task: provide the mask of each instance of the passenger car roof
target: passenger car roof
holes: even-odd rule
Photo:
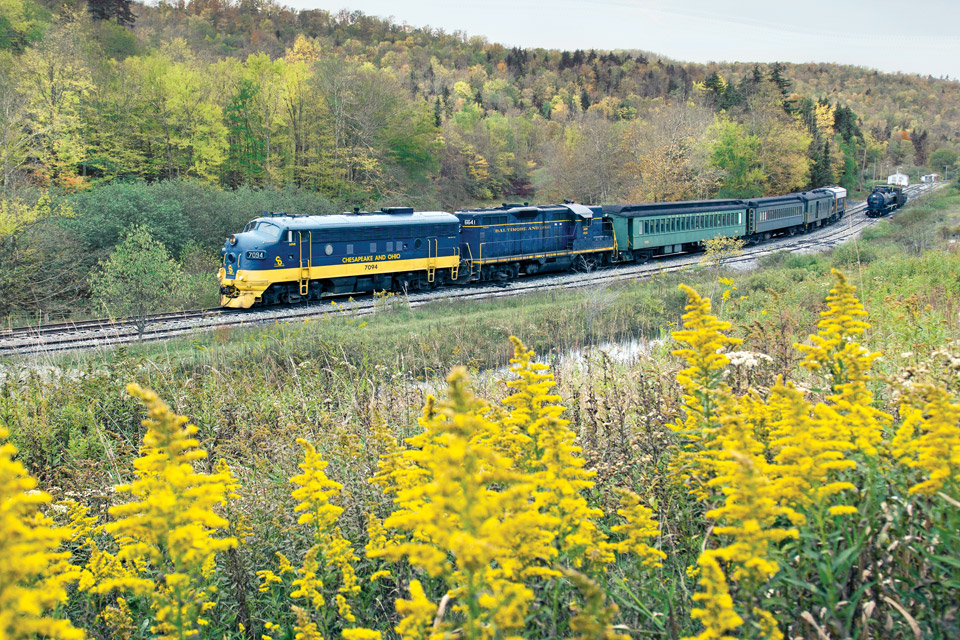
[[[704,213],[719,211],[742,210],[747,207],[746,201],[737,199],[728,200],[663,202],[659,203],[643,203],[620,205],[606,205],[602,207],[604,215],[617,215],[623,217],[643,217],[661,215]]]

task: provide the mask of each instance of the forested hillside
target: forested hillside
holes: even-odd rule
[[[191,245],[195,255],[210,255],[224,237],[260,210],[296,207],[304,213],[393,204],[449,209],[501,198],[601,202],[767,195],[836,182],[853,189],[893,169],[952,171],[960,138],[960,82],[829,65],[702,65],[673,62],[642,51],[510,49],[475,36],[401,25],[355,12],[293,11],[271,3],[202,1],[146,6],[120,0],[80,2],[7,0],[0,5],[0,239],[0,312],[55,309],[89,296],[89,273],[135,225],[142,225],[176,257]],[[48,272],[51,259],[61,266],[42,286],[25,273]]]

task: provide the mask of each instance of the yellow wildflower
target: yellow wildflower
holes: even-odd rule
[[[396,633],[404,640],[430,640],[434,635],[431,630],[438,607],[427,599],[420,582],[414,579],[410,583],[411,600],[397,599],[395,605],[396,611],[402,618],[395,628]],[[435,634],[441,637],[443,634]]]
[[[306,554],[303,566],[298,572],[298,578],[293,581],[294,590],[290,597],[308,599],[317,611],[324,606],[325,600],[322,594],[323,584],[318,574],[320,567],[317,557],[319,546],[314,546]]]
[[[290,562],[285,555],[279,552],[275,552],[278,559],[278,565],[279,575],[284,575],[288,573],[295,574],[295,571],[292,566]]]
[[[278,576],[269,570],[261,570],[256,572],[256,574],[261,580],[261,584],[257,591],[264,593],[270,591],[270,585],[275,584],[282,584],[283,580]]]
[[[593,488],[595,472],[585,470],[580,448],[575,445],[576,434],[566,426],[570,423],[560,417],[566,408],[559,404],[561,397],[549,393],[556,383],[547,366],[533,361],[534,353],[526,348],[518,338],[510,337],[515,349],[511,372],[517,377],[506,384],[514,392],[502,402],[511,409],[510,414],[502,419],[502,435],[498,440],[504,454],[510,456],[535,489],[533,499],[538,512],[531,515],[537,522],[531,527],[517,517],[513,519],[521,538],[513,546],[530,550],[532,555],[548,559],[557,555],[549,539],[555,536],[557,549],[576,566],[608,564],[614,560],[605,536],[595,522],[603,515],[601,510],[589,507],[583,491]]]
[[[337,594],[335,597],[338,613],[343,619],[350,623],[355,623],[356,619],[350,607],[345,598],[342,594]]]
[[[324,640],[316,624],[311,620],[310,615],[307,611],[294,605],[292,609],[296,617],[296,622],[294,626],[295,640]]]
[[[118,638],[122,640],[129,640],[136,628],[136,625],[132,613],[126,600],[121,597],[117,597],[115,605],[108,605],[99,615],[99,617],[109,630],[111,638]]]
[[[236,546],[236,538],[215,538],[214,531],[227,527],[229,523],[212,509],[227,498],[230,479],[221,474],[204,474],[195,472],[191,463],[207,457],[194,435],[198,429],[185,418],[177,415],[152,392],[132,383],[127,388],[128,392],[142,401],[148,409],[148,418],[142,422],[146,428],[140,457],[134,463],[137,479],[132,484],[118,486],[116,492],[132,496],[132,502],[111,507],[110,514],[117,520],[106,525],[105,530],[119,536],[121,547],[118,557],[139,566],[153,565],[163,580],[151,596],[157,624],[153,630],[167,638],[203,623],[202,613],[208,596],[200,587],[203,569],[217,553]],[[132,579],[128,586],[136,591],[141,588],[141,582]]]
[[[923,471],[927,474],[927,479],[909,488],[911,494],[931,495],[943,489],[944,484],[960,482],[960,405],[954,396],[945,390],[929,384],[921,384],[909,389],[901,403],[900,410],[903,421],[892,444],[893,453],[899,461],[909,467]]]
[[[491,625],[505,632],[503,625],[523,621],[523,612],[528,600],[518,580],[541,558],[552,556],[552,536],[547,517],[537,512],[529,498],[535,489],[497,448],[501,425],[488,417],[488,407],[471,393],[465,371],[457,368],[450,374],[447,400],[427,403],[421,423],[425,431],[409,440],[410,447],[401,454],[410,464],[398,465],[393,474],[395,511],[384,521],[383,527],[403,532],[408,538],[367,553],[371,557],[404,559],[435,577],[444,577],[455,589],[464,603],[484,601],[481,610],[458,608],[465,613],[464,634],[468,638],[482,633]],[[520,615],[497,616],[498,608],[520,606]]]
[[[828,307],[818,324],[818,333],[810,336],[811,345],[794,345],[806,356],[800,365],[825,376],[831,386],[832,394],[827,397],[831,405],[819,405],[817,409],[820,419],[835,423],[839,434],[869,456],[875,455],[882,440],[884,426],[890,422],[890,416],[872,407],[873,397],[866,384],[869,370],[879,353],[871,353],[855,341],[870,325],[861,319],[867,315],[858,299],[854,295],[855,289],[840,272],[834,269],[833,273],[838,281],[827,297]]]
[[[698,563],[700,570],[699,584],[701,591],[693,595],[693,600],[702,605],[691,610],[691,618],[699,620],[705,629],[698,636],[685,638],[684,640],[733,640],[732,633],[745,622],[735,611],[724,574],[713,552],[709,550],[701,554]]]
[[[66,508],[67,512],[66,516],[68,521],[66,525],[70,532],[69,542],[84,544],[95,534],[100,530],[97,517],[89,515],[90,508],[71,499],[66,499],[58,502],[57,504]]]
[[[344,629],[342,632],[342,636],[343,640],[381,640],[382,636],[381,632],[373,630],[361,628],[357,628],[353,629]]]
[[[825,407],[818,406],[811,417],[810,409],[801,392],[791,383],[785,383],[779,378],[770,393],[766,408],[769,412],[771,448],[776,465],[770,468],[776,475],[775,482],[780,501],[798,508],[813,504],[821,508],[828,499],[842,491],[856,488],[852,483],[829,481],[837,472],[856,468],[856,463],[845,458],[846,453],[855,447],[838,428],[839,422],[832,419]],[[805,519],[798,514],[798,525]]]
[[[856,507],[844,505],[836,505],[838,506],[833,506],[828,509],[828,515],[848,515],[857,514],[858,510]]]
[[[729,536],[733,539],[729,544],[714,551],[716,557],[734,565],[732,576],[734,580],[747,582],[747,587],[754,589],[778,572],[778,563],[769,559],[770,544],[798,536],[798,530],[773,526],[778,517],[792,515],[792,510],[778,504],[775,486],[763,472],[764,462],[760,457],[741,454],[734,450],[730,452],[730,459],[720,463],[721,474],[710,483],[721,487],[725,497],[724,505],[707,512],[707,517],[715,519],[720,523],[713,530],[719,536]]]
[[[140,595],[148,595],[152,593],[154,588],[154,580],[139,577],[136,568],[122,562],[120,558],[113,554],[101,550],[93,540],[89,542],[91,549],[90,556],[81,573],[78,585],[79,590],[101,595],[106,594],[114,590],[124,590]]]
[[[298,524],[314,524],[317,530],[321,532],[329,530],[335,523],[344,509],[330,503],[330,498],[339,494],[343,485],[329,479],[323,471],[329,465],[310,443],[302,439],[296,439],[304,450],[305,458],[299,465],[303,473],[291,478],[291,482],[299,486],[292,494],[295,499],[300,501],[294,511],[301,513]]]
[[[652,510],[641,504],[639,496],[630,491],[620,490],[621,508],[616,512],[626,520],[626,524],[613,526],[611,530],[615,533],[624,535],[625,539],[615,545],[619,553],[633,553],[639,558],[644,566],[653,567],[660,567],[662,560],[666,558],[666,554],[659,550],[652,547],[645,542],[646,539],[659,537],[660,533],[659,523],[654,519]]]
[[[0,427],[0,637],[16,640],[41,636],[71,640],[84,638],[84,632],[77,629],[67,620],[61,620],[44,615],[67,600],[65,584],[76,578],[75,569],[66,563],[69,553],[56,551],[61,542],[70,539],[73,532],[67,527],[54,527],[52,521],[40,514],[37,507],[49,503],[51,499],[48,494],[35,490],[36,483],[20,462],[13,459],[18,449],[5,441],[9,434],[6,429]],[[63,572],[50,572],[51,566],[55,566]]]
[[[672,352],[686,361],[686,367],[676,375],[683,391],[684,420],[672,426],[684,444],[670,465],[671,473],[680,481],[688,485],[690,493],[703,501],[710,495],[707,486],[713,471],[710,461],[720,447],[717,438],[722,426],[722,417],[735,413],[730,388],[723,380],[724,369],[730,361],[724,352],[728,347],[740,344],[741,340],[729,337],[723,332],[731,330],[730,322],[721,321],[711,314],[710,300],[701,298],[697,292],[685,285],[680,285],[688,297],[683,320],[683,329],[673,332],[674,339],[686,347]]]

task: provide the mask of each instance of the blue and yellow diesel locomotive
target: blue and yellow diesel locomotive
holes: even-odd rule
[[[386,290],[413,291],[428,287],[486,281],[505,281],[541,272],[569,270],[589,271],[604,265],[644,261],[659,255],[701,250],[707,240],[721,236],[742,238],[750,244],[779,236],[804,232],[838,221],[845,213],[846,191],[836,186],[769,198],[594,206],[570,203],[542,206],[506,204],[500,207],[442,212],[415,212],[410,208],[388,208],[375,213],[361,212],[323,216],[269,214],[249,222],[243,232],[229,237],[223,249],[223,264],[219,273],[222,306],[235,308],[315,300],[326,294],[346,294]]]
[[[248,308],[257,304],[292,303],[318,299],[325,294],[339,294],[397,289],[415,290],[424,286],[457,280],[459,263],[459,219],[446,212],[415,212],[410,208],[388,208],[376,213],[355,212],[351,214],[309,216],[270,214],[251,220],[241,233],[230,236],[223,249],[223,265],[219,271],[221,307]]]

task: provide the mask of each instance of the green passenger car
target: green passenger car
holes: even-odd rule
[[[655,256],[693,250],[701,246],[705,241],[719,236],[742,237],[746,234],[747,206],[742,200],[719,200],[603,206],[603,214],[613,222],[619,261],[645,260]]]

